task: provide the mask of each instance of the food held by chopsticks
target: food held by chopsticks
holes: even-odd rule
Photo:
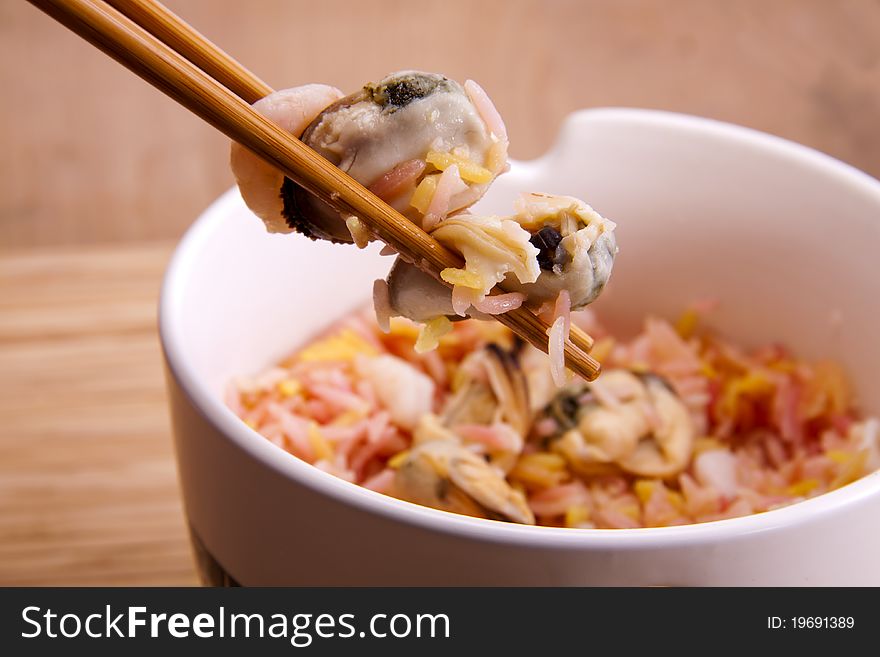
[[[363,184],[412,221],[427,229],[447,215],[467,208],[482,196],[492,180],[507,167],[507,137],[499,117],[491,129],[483,116],[494,111],[483,91],[470,81],[464,87],[440,75],[403,70],[346,97],[333,87],[313,85],[278,91],[257,102],[253,107],[301,138],[304,143]],[[278,194],[277,179],[266,185],[241,184],[246,200],[274,233],[296,230],[310,237],[348,243],[357,241],[339,212],[317,200],[286,178]],[[231,163],[238,179],[263,163],[235,144]]]
[[[392,74],[346,97],[333,87],[315,84],[278,91],[256,102],[253,107],[357,180],[464,260],[464,267],[448,267],[440,272],[441,282],[403,256],[397,258],[386,280],[374,285],[374,303],[381,327],[391,316],[401,316],[424,323],[419,348],[430,349],[455,320],[467,317],[485,318],[525,306],[551,319],[548,347],[558,384],[564,383],[563,351],[570,327],[569,312],[595,301],[609,279],[617,249],[613,223],[576,198],[532,193],[521,196],[511,216],[472,215],[469,208],[480,199],[497,176],[507,170],[508,137],[504,123],[486,93],[472,80],[463,85],[435,73],[407,71]],[[299,232],[311,238],[364,246],[375,237],[358,216],[336,210],[310,195],[284,174],[236,142],[232,144],[231,165],[245,201],[271,232]],[[506,292],[490,296],[489,292],[499,283]]]
[[[158,3],[147,0],[113,0],[112,5],[100,0],[29,0],[38,7],[268,163],[287,178],[339,212],[351,239],[362,244],[374,237],[384,242],[390,249],[450,286],[454,285],[442,276],[457,276],[464,264],[461,254],[451,251],[417,224],[409,220],[367,188],[294,136],[314,116],[296,108],[281,120],[297,128],[294,132],[265,117],[250,105],[273,94],[272,89],[186,23]],[[567,320],[570,296],[561,293],[555,303],[553,331],[545,319],[525,307],[522,293],[507,293],[503,289],[493,291],[493,305],[504,308],[503,313],[490,315],[530,344],[546,352],[552,345],[560,373],[563,364],[587,380],[596,379],[602,366],[588,353],[594,344],[591,337]],[[484,93],[474,84],[467,93],[488,128],[496,156],[501,152],[497,142],[506,141],[502,122]],[[384,108],[389,112],[416,106],[444,83],[411,92],[390,94]],[[428,189],[430,200],[422,212],[424,221],[439,221],[452,207],[434,200],[452,196],[454,191],[438,195],[437,188]],[[425,347],[450,328],[449,318],[441,315],[433,320],[420,344]],[[242,182],[259,186],[265,181],[266,168],[243,169]],[[465,163],[441,159],[430,163],[440,170],[457,169],[463,183]],[[390,297],[385,286],[375,285],[376,296],[388,302],[384,307],[390,311]],[[309,223],[316,230],[320,225],[310,213]],[[445,178],[447,186],[457,179],[450,172]],[[289,189],[292,200],[299,196],[295,189]],[[433,123],[439,115],[432,111],[430,116]],[[255,204],[257,213],[267,209]],[[443,156],[448,151],[432,148]],[[442,174],[435,178],[439,188]],[[548,305],[543,316],[550,316]]]

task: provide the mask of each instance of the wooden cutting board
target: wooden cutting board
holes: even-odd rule
[[[164,244],[0,252],[0,585],[197,585],[179,497],[156,325],[156,305],[161,276],[173,247]]]

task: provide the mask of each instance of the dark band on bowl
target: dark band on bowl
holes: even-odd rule
[[[198,573],[203,586],[218,587],[240,587],[241,585],[217,560],[206,547],[191,525],[189,525],[189,534]]]

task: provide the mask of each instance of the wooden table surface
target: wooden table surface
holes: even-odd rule
[[[276,88],[322,81],[349,92],[396,69],[418,68],[476,80],[489,92],[508,124],[514,158],[532,158],[547,150],[568,112],[596,106],[635,106],[685,112],[743,124],[813,146],[880,177],[880,2],[873,0],[460,0],[421,2],[397,0],[165,0],[168,4]],[[0,103],[0,245],[84,244],[177,238],[195,215],[233,182],[227,168],[228,144],[224,137],[22,0],[0,1],[0,75],[5,102]]]
[[[156,325],[156,300],[161,274],[171,252],[170,243],[156,245],[58,248],[0,254],[0,535],[0,585],[187,585],[196,583],[178,493]]]
[[[5,0],[0,13],[0,223],[0,584],[195,584],[177,491],[155,323],[155,303],[161,272],[173,243],[201,209],[230,185],[226,139],[25,2]],[[490,92],[508,124],[515,158],[534,158],[549,146],[565,114],[580,108],[615,105],[657,108],[698,114],[754,127],[813,146],[880,177],[880,2],[869,0],[455,0],[416,3],[405,0],[166,0],[169,5],[277,88],[320,80],[350,91],[395,69],[420,68],[477,80]]]

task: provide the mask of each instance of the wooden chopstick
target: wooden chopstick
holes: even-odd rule
[[[188,23],[162,4],[148,0],[104,0],[132,21],[187,59],[248,103],[251,104],[273,92],[272,88],[240,63],[205,37]]]
[[[100,0],[28,0],[33,4],[131,70],[234,140],[247,147],[310,192],[341,211],[360,217],[375,235],[399,253],[436,277],[442,269],[462,267],[462,260],[342,171],[251,108],[250,102],[271,92],[271,88],[161,5],[145,0],[113,0],[129,17]],[[523,307],[493,317],[534,346],[546,352],[548,324]],[[593,339],[573,326],[565,347],[566,367],[589,380],[596,379],[601,367],[589,354]],[[219,81],[226,80],[236,92]]]

